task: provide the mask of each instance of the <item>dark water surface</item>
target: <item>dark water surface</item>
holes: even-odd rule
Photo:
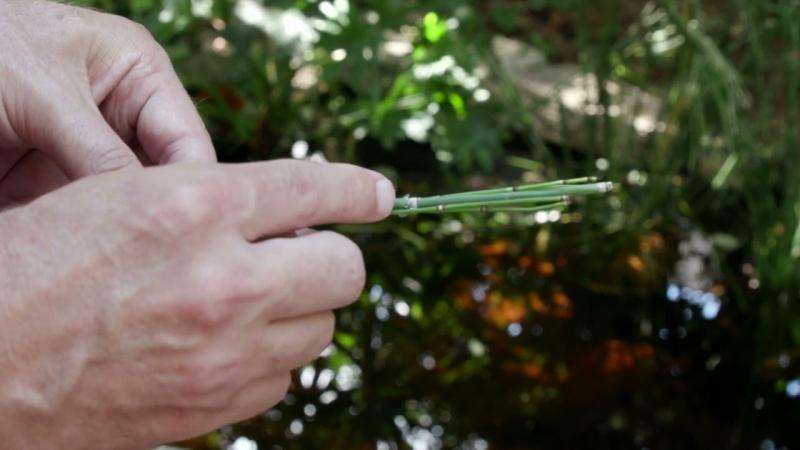
[[[564,214],[469,216],[393,219],[376,226],[342,228],[361,243],[372,275],[360,303],[339,313],[339,333],[322,360],[297,372],[293,391],[280,406],[260,417],[194,443],[195,448],[338,449],[558,449],[562,448],[645,449],[797,448],[800,443],[800,404],[799,351],[789,348],[771,347],[758,310],[747,303],[769,295],[748,263],[736,264],[736,272],[724,268],[734,264],[716,259],[715,246],[725,245],[724,237],[707,235],[690,223],[651,229],[599,225],[590,218],[595,210],[608,207],[603,199],[599,204],[579,205]]]

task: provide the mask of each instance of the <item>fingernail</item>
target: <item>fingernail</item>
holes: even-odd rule
[[[392,184],[386,178],[377,181],[376,186],[377,206],[382,216],[388,216],[391,212],[394,206],[395,198],[395,190]]]

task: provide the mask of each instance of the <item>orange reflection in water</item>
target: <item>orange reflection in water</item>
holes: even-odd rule
[[[528,312],[526,306],[522,303],[509,298],[502,297],[498,292],[493,292],[489,297],[488,307],[483,317],[490,322],[500,326],[505,326],[511,323],[520,322],[526,318]]]
[[[638,362],[651,359],[654,355],[654,351],[653,347],[647,344],[632,344],[619,340],[613,339],[605,342],[605,353],[602,368],[606,373],[618,373],[636,368]]]
[[[489,244],[478,247],[478,253],[482,256],[486,257],[493,256],[502,256],[508,254],[510,247],[510,243],[505,240],[499,240]]]

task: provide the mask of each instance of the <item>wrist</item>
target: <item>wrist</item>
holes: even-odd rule
[[[25,332],[35,325],[35,320],[28,320],[37,313],[27,308],[28,296],[25,289],[27,276],[25,274],[27,266],[23,246],[31,232],[30,223],[26,218],[27,207],[4,208],[0,213],[0,257],[0,331],[0,344],[6,351],[0,352],[0,410],[5,411],[0,418],[0,434],[3,438],[0,447],[40,449],[60,448],[60,429],[52,424],[53,412],[46,406],[37,401],[42,395],[42,385],[40,376],[36,374],[37,368],[36,360],[27,356],[28,352],[40,352],[40,348],[33,345]],[[26,344],[26,354],[20,354],[21,344]]]
[[[27,230],[22,218],[24,208],[12,205],[2,205],[0,209],[0,236],[4,236],[0,241],[0,291],[4,295],[0,295],[0,324],[2,324],[4,316],[4,311],[9,305],[17,301],[20,295],[18,291],[19,279],[15,277],[21,262],[19,243],[21,235]],[[0,325],[0,340],[4,328]]]
[[[3,311],[12,300],[16,296],[14,292],[12,268],[15,259],[14,242],[14,235],[19,232],[18,213],[18,209],[12,206],[0,206],[0,236],[4,237],[0,241],[0,290],[3,294],[0,298],[0,323],[1,325],[4,316]],[[0,332],[1,334],[4,327],[0,326]],[[0,333],[0,339],[3,337]],[[4,356],[0,353],[0,357]]]
[[[10,333],[11,327],[10,323],[13,319],[11,311],[19,301],[20,294],[17,286],[14,282],[13,263],[17,258],[14,249],[17,233],[19,233],[19,211],[15,208],[4,207],[0,212],[0,236],[4,237],[0,242],[0,290],[3,294],[0,298],[0,344],[8,348],[12,347]],[[20,376],[16,362],[17,358],[8,352],[0,352],[0,409],[10,414],[4,414],[0,422],[0,434],[4,439],[4,443],[14,448],[24,444],[20,441],[25,437],[20,435],[26,428],[15,401],[16,392],[16,385]],[[0,12],[4,9],[0,1]]]

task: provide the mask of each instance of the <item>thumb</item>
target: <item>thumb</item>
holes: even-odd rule
[[[74,102],[59,101],[57,105],[41,116],[39,129],[32,133],[31,140],[35,146],[53,159],[69,178],[75,179],[110,171],[133,167],[141,167],[141,164],[132,150],[110,126],[94,103],[82,99]]]

